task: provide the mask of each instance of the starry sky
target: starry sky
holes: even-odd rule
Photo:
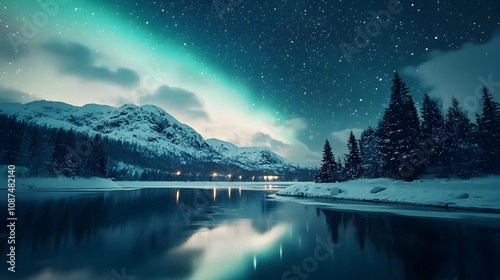
[[[358,136],[367,126],[376,126],[388,102],[392,77],[397,70],[411,89],[415,101],[421,101],[424,92],[441,101],[445,109],[455,95],[472,117],[480,109],[475,89],[487,84],[497,101],[500,89],[500,1],[430,0],[417,1],[323,0],[272,1],[236,0],[170,1],[88,0],[2,0],[0,7],[0,102],[28,102],[41,99],[65,102],[76,105],[94,103],[118,106],[128,103],[157,105],[196,130],[206,138],[218,138],[243,146],[265,146],[292,161],[318,162],[325,139],[329,139],[337,156],[346,152],[345,144],[350,130]]]

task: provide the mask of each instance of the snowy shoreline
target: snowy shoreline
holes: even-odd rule
[[[16,191],[23,190],[33,190],[31,191],[43,190],[110,190],[122,189],[116,183],[109,179],[101,178],[85,178],[77,177],[74,179],[62,176],[56,177],[16,177]]]
[[[315,198],[322,198],[346,200],[410,205],[460,209],[467,210],[500,213],[500,176],[489,176],[491,177],[474,178],[470,180],[449,179],[419,180],[412,182],[406,182],[387,179],[363,179],[352,181],[337,183],[305,183],[292,185],[277,192],[277,195],[284,196]]]

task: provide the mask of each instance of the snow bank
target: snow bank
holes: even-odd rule
[[[52,190],[56,189],[64,190],[62,189],[81,190],[91,190],[102,189],[106,190],[113,189],[119,189],[121,188],[110,179],[96,178],[81,178],[77,177],[74,179],[61,176],[56,178],[47,178],[25,177],[16,177],[16,190]]]
[[[406,204],[430,206],[448,207],[475,210],[500,212],[500,176],[490,176],[492,177],[475,178],[468,180],[449,179],[419,180],[412,182],[405,182],[386,179],[364,179],[346,182],[336,183],[327,183],[323,184],[311,183],[296,184],[279,191],[277,194],[283,196],[293,196],[319,198],[329,198]]]

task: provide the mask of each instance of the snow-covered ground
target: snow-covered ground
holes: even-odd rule
[[[61,176],[56,178],[49,178],[27,177],[16,177],[16,191],[23,190],[31,190],[35,191],[40,190],[108,190],[121,189],[116,183],[109,179],[97,178],[76,178],[74,179],[66,177]]]
[[[336,183],[327,183],[323,184],[311,183],[294,184],[284,189],[280,190],[277,194],[283,196],[294,196],[316,198],[329,198],[406,204],[457,208],[475,210],[500,212],[500,176],[489,176],[491,177],[475,178],[469,180],[447,179],[419,180],[412,182],[405,182],[386,179],[364,179],[346,182]]]

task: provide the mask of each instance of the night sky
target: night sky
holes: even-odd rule
[[[77,105],[96,103],[118,106],[127,103],[158,105],[178,119],[193,127],[206,138],[214,137],[245,146],[254,145],[265,146],[293,161],[318,161],[325,139],[331,139],[336,156],[344,152],[349,130],[353,130],[357,136],[369,125],[376,126],[388,101],[393,71],[399,71],[410,88],[415,100],[420,101],[424,93],[441,100],[445,109],[455,95],[472,117],[479,109],[475,92],[478,85],[487,83],[497,101],[500,89],[500,2],[495,0],[471,1],[458,0],[408,1],[334,1],[255,1],[247,0],[209,1],[134,1],[62,0],[44,8],[34,0],[24,1],[5,0],[0,3],[0,102],[27,102],[39,99],[59,101]],[[355,41],[360,32],[367,33],[374,35],[357,47]],[[356,47],[347,59],[340,45]],[[383,10],[392,18],[380,17],[381,23],[372,14]],[[37,29],[26,31],[26,21]]]

